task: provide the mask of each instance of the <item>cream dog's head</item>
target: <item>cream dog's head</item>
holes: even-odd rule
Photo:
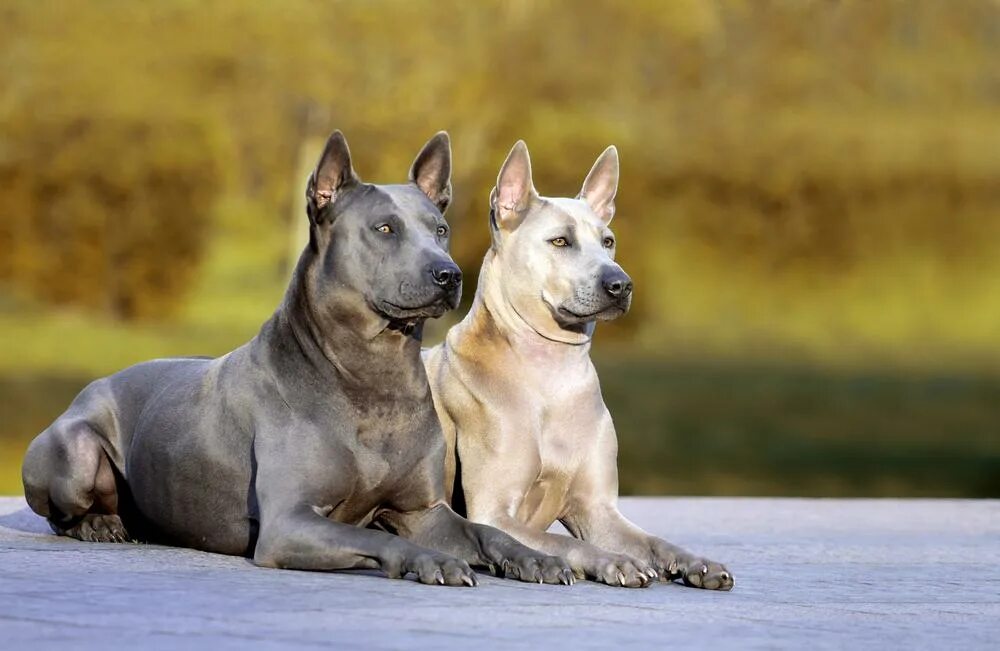
[[[550,339],[577,344],[590,338],[596,321],[614,319],[629,310],[633,282],[615,261],[615,238],[608,226],[614,214],[619,172],[618,152],[614,146],[608,147],[595,161],[576,198],[548,198],[539,196],[533,185],[529,154],[524,141],[517,141],[499,172],[496,186],[491,193],[491,228],[494,255],[502,276],[499,283],[505,301],[533,330]]]

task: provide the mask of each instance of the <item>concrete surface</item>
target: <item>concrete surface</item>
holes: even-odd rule
[[[714,593],[665,584],[635,591],[581,583],[571,587],[531,585],[486,577],[478,589],[432,587],[360,573],[318,573],[258,569],[244,559],[155,546],[82,543],[51,535],[44,522],[29,512],[20,498],[0,498],[0,648],[207,648],[211,649],[313,647],[358,648],[536,648],[560,645],[565,649],[675,646],[685,648],[1000,648],[1000,501],[724,499],[624,499],[623,510],[648,530],[728,564],[738,580],[732,593]]]

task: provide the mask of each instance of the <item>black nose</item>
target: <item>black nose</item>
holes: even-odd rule
[[[445,288],[453,288],[459,285],[462,280],[462,273],[458,266],[451,262],[433,264],[429,269],[435,283]]]
[[[630,296],[633,288],[633,284],[629,276],[620,270],[616,270],[605,275],[602,281],[603,287],[608,294],[617,299],[624,299]]]

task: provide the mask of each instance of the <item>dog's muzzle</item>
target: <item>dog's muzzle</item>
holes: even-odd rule
[[[633,290],[632,279],[618,267],[608,270],[601,276],[597,287],[576,292],[574,298],[561,304],[557,307],[548,304],[558,322],[565,326],[575,326],[584,323],[613,320],[626,313],[630,307]]]

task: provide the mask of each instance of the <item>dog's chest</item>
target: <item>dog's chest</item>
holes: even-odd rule
[[[358,423],[355,435],[349,446],[350,451],[353,480],[351,495],[345,506],[351,506],[353,511],[367,511],[393,499],[399,491],[405,491],[415,472],[422,465],[435,436],[440,437],[440,432],[435,413],[430,405],[420,405],[404,410],[387,410],[375,413]]]
[[[599,391],[579,386],[569,392],[564,384],[561,392],[556,385],[547,395],[539,394],[540,399],[536,400],[530,442],[537,454],[537,475],[527,490],[518,512],[519,519],[525,523],[546,527],[564,511],[571,486],[593,452],[599,435],[599,427],[606,412]]]
[[[572,459],[574,450],[578,450],[596,436],[599,418],[605,409],[595,374],[591,372],[581,372],[574,369],[554,370],[541,382],[537,382],[525,399],[533,413],[534,437],[542,458],[546,464],[558,466]]]

